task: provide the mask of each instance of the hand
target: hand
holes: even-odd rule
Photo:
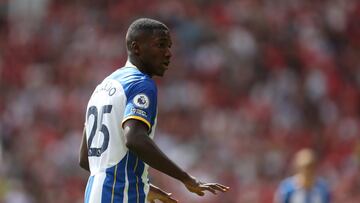
[[[155,203],[155,200],[159,200],[164,203],[175,203],[179,202],[171,197],[172,194],[164,191],[157,187],[153,186],[151,186],[151,188],[148,194],[147,200],[151,203]]]
[[[226,192],[230,189],[229,187],[222,185],[218,183],[203,183],[199,181],[198,181],[193,177],[191,175],[189,180],[184,181],[184,183],[187,189],[191,192],[198,194],[199,196],[203,196],[205,194],[204,191],[206,190],[212,192],[213,194],[217,194],[217,191]]]

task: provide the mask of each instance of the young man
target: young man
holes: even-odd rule
[[[330,193],[326,183],[315,175],[316,161],[314,152],[310,149],[301,149],[295,156],[294,164],[297,172],[295,175],[284,180],[280,185],[275,195],[275,203],[330,203]]]
[[[154,76],[163,76],[169,65],[171,56],[170,48],[172,44],[169,29],[161,22],[143,17],[133,22],[128,29],[126,36],[126,42],[128,54],[128,61],[124,67],[117,70],[102,81],[95,89],[88,103],[86,115],[86,120],[80,152],[80,166],[91,172],[87,185],[85,195],[85,203],[111,203],[115,202],[128,203],[145,203],[147,198],[151,203],[156,199],[166,203],[178,202],[167,193],[149,183],[147,175],[148,165],[182,182],[189,191],[202,196],[206,189],[216,195],[216,191],[226,192],[229,188],[217,183],[201,183],[184,171],[169,159],[157,146],[152,139],[155,131],[157,110],[157,90],[156,85],[152,78]]]

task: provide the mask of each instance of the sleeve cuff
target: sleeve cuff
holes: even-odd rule
[[[123,126],[124,122],[130,119],[132,119],[139,120],[143,122],[148,126],[149,130],[151,129],[151,124],[145,119],[139,116],[129,116],[125,118],[124,118],[122,122],[122,126]]]

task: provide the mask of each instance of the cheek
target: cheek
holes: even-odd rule
[[[162,61],[163,55],[163,53],[159,51],[155,51],[150,54],[148,55],[151,55],[151,60],[155,61],[153,62],[158,62]]]

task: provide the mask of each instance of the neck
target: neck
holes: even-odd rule
[[[131,55],[129,55],[128,60],[134,65],[142,72],[150,76],[151,76],[153,75],[149,73],[144,67],[146,67],[146,64],[145,66],[138,57]]]
[[[306,188],[310,188],[312,187],[314,183],[314,179],[315,179],[313,175],[301,173],[300,173],[295,176],[296,180],[296,181],[301,187]]]

